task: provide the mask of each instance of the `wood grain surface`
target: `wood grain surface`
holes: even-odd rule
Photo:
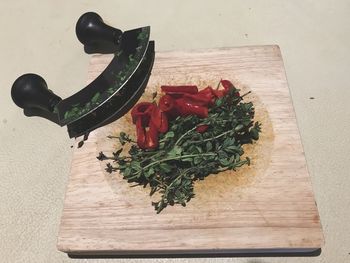
[[[125,254],[148,253],[162,254],[166,253],[219,252],[250,250],[304,250],[320,248],[324,241],[318,213],[312,189],[286,78],[281,54],[278,46],[254,46],[252,47],[227,48],[187,51],[157,52],[153,72],[143,99],[147,99],[152,91],[158,90],[161,84],[197,84],[203,88],[208,85],[216,85],[221,78],[232,80],[236,86],[243,90],[251,90],[253,94],[245,98],[254,102],[256,109],[256,120],[262,122],[263,131],[260,141],[243,149],[252,159],[252,165],[244,167],[236,172],[229,172],[211,176],[195,184],[195,198],[191,200],[185,208],[180,206],[168,207],[158,216],[151,205],[148,188],[132,187],[117,174],[108,174],[104,172],[102,163],[95,159],[99,151],[112,151],[116,143],[105,136],[124,130],[133,133],[129,114],[116,122],[92,132],[82,148],[75,148],[70,176],[65,199],[57,246],[59,250],[74,254]],[[93,80],[107,65],[112,57],[107,55],[97,55],[92,58],[89,68],[88,81]]]

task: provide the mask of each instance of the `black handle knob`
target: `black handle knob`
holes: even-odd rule
[[[116,47],[119,43],[122,31],[116,28],[110,26],[104,23],[102,18],[96,13],[92,12],[89,12],[82,15],[77,22],[76,27],[76,34],[78,39],[84,46],[85,52],[90,53],[111,53],[115,51]]]
[[[54,113],[54,109],[58,102],[62,100],[61,98],[48,89],[47,85],[45,81],[41,76],[34,74],[29,73],[21,76],[17,78],[12,87],[11,91],[11,95],[14,102],[19,107],[24,109],[25,115],[30,116],[40,116],[48,119],[57,123],[58,123],[58,117],[56,113]]]

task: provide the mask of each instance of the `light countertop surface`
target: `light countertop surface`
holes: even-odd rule
[[[298,0],[234,1],[223,0],[211,1],[154,1],[87,1],[1,0],[0,5],[1,39],[0,44],[0,87],[2,95],[0,101],[0,262],[224,262],[264,263],[269,262],[350,262],[350,135],[350,88],[348,82],[350,67],[350,1],[343,0],[333,1]],[[156,42],[156,51],[273,44],[278,44],[282,51],[292,97],[325,237],[325,245],[320,256],[308,258],[217,258],[163,259],[71,259],[55,248],[64,195],[69,172],[73,140],[69,139],[66,130],[44,119],[25,117],[20,109],[11,101],[10,92],[13,81],[23,73],[32,72],[43,76],[51,89],[64,98],[79,90],[85,85],[89,58],[83,51],[82,46],[75,37],[75,24],[80,15],[88,11],[94,11],[100,14],[107,23],[124,30],[146,25],[152,25],[152,37]]]

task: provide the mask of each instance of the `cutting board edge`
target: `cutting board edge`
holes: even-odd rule
[[[322,247],[305,247],[287,248],[283,247],[277,248],[265,248],[243,249],[202,249],[174,250],[122,250],[118,251],[114,250],[99,250],[95,251],[87,250],[79,250],[65,249],[58,246],[58,250],[69,255],[73,257],[77,256],[116,256],[133,257],[156,256],[167,256],[171,255],[178,256],[194,256],[203,255],[207,256],[234,255],[245,254],[249,255],[256,254],[273,254],[296,253],[311,253],[319,251],[318,255],[320,254]]]
[[[165,54],[178,53],[182,53],[180,52],[189,53],[189,52],[202,53],[210,52],[225,51],[235,49],[257,48],[269,48],[281,50],[280,45],[278,44],[265,44],[263,45],[250,45],[234,46],[214,47],[208,48],[204,48],[178,49],[174,50],[174,49],[165,50],[157,51],[155,52]]]

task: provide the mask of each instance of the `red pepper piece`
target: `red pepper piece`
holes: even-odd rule
[[[223,97],[225,94],[225,90],[215,90],[213,91],[216,97],[219,98]]]
[[[209,106],[207,105],[211,102],[204,96],[203,96],[196,94],[185,94],[183,98],[189,102],[193,104],[204,106]]]
[[[224,95],[224,90],[213,89],[212,87],[208,86],[208,87],[200,91],[199,93],[203,93],[207,95],[208,96],[210,95],[212,99],[212,103],[214,103],[216,99],[224,96],[225,94]]]
[[[177,99],[182,98],[183,97],[185,93],[177,93],[173,92],[169,92],[167,93],[166,94],[166,95],[171,96],[174,100]]]
[[[226,95],[227,95],[230,90],[231,89],[235,89],[234,85],[228,80],[221,80],[221,84],[223,85],[224,89],[223,94]],[[236,97],[240,97],[240,94],[241,93],[237,92],[234,94]]]
[[[168,131],[168,119],[165,112],[162,111],[159,107],[155,106],[153,109],[150,122],[153,123],[159,132],[164,133]]]
[[[206,94],[207,96],[212,95],[213,95],[213,88],[209,86],[204,89],[199,91],[198,93],[201,94]]]
[[[184,98],[181,98],[176,100],[176,107],[179,112],[181,116],[195,115],[201,118],[207,118],[208,116],[208,108],[201,105],[196,104]]]
[[[234,85],[228,80],[222,80],[220,81],[225,90],[230,90],[228,89],[234,88]]]
[[[210,102],[209,106],[210,105],[214,104],[216,97],[215,99],[215,95],[213,91],[215,90],[211,89],[213,88],[209,86],[200,92],[198,93],[205,94],[205,95],[209,100],[210,98]]]
[[[215,90],[211,87],[209,86],[204,89],[200,91],[199,90],[199,94],[206,94],[204,95],[211,99],[211,101],[209,105],[213,105],[217,97],[215,93]]]
[[[153,108],[156,106],[152,103],[148,102],[140,102],[134,106],[131,112],[132,120],[134,124],[135,124],[138,119],[141,118],[143,127],[147,127],[150,120],[151,112],[152,114]]]
[[[150,122],[150,124],[149,128],[146,132],[146,136],[145,147],[147,149],[154,149],[158,147],[159,143],[158,132],[157,127],[152,123],[154,122]]]
[[[192,85],[188,85],[176,86],[163,85],[162,87],[161,85],[161,90],[166,93],[187,93],[194,94],[198,93],[198,89],[197,86]]]
[[[169,95],[165,95],[161,97],[159,101],[159,108],[164,112],[168,112],[174,109],[175,107],[175,100]]]
[[[165,95],[161,97],[159,101],[159,108],[164,112],[165,112],[169,120],[177,117],[178,115],[179,117],[178,109],[177,111],[175,100],[172,96],[168,95]]]
[[[136,127],[137,143],[138,145],[141,149],[145,149],[146,145],[146,132],[144,126],[142,124],[142,119],[140,118],[139,117],[136,121]]]
[[[186,94],[185,93],[184,98],[188,99],[188,100],[200,105],[207,106],[211,104],[212,102],[212,95],[210,94],[200,93],[196,93],[198,94]]]
[[[201,125],[197,127],[196,130],[197,132],[202,133],[206,132],[209,127],[208,125]]]

